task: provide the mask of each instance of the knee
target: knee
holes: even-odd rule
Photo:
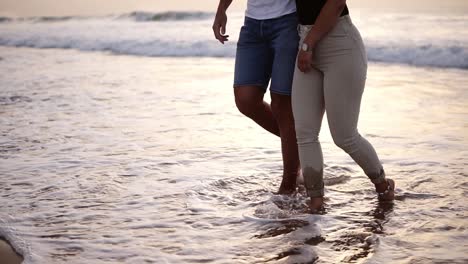
[[[271,105],[271,109],[274,117],[277,119],[282,119],[283,117],[288,118],[292,118],[292,113],[291,100],[290,96],[281,96],[280,98],[276,98],[277,96],[273,97],[272,98]]]
[[[295,119],[295,129],[297,140],[297,142],[301,144],[312,143],[317,143],[318,141],[318,137],[319,133],[317,128],[311,125],[310,122],[299,122]]]
[[[249,117],[253,116],[257,111],[259,107],[261,107],[262,102],[255,98],[247,95],[236,95],[235,98],[235,102],[236,106],[241,113]]]
[[[303,133],[302,129],[298,131],[296,127],[296,141],[298,145],[302,147],[309,146],[316,144],[320,144],[319,138],[317,134],[312,132],[307,132]]]
[[[279,115],[280,115],[281,111],[282,106],[283,108],[283,103],[278,100],[272,100],[271,103],[271,108],[272,112],[276,119]]]
[[[345,152],[350,153],[354,152],[357,146],[357,142],[361,136],[357,133],[350,135],[335,135],[337,134],[332,135],[333,140],[336,145],[337,146],[345,151]]]
[[[296,118],[296,115],[294,118],[294,124],[297,141],[298,144],[301,145],[315,144],[319,143],[319,135],[321,127],[321,119],[315,119],[311,117],[307,118]]]

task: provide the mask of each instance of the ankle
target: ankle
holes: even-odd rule
[[[325,209],[324,208],[324,201],[323,197],[310,197],[310,199],[307,203],[308,207],[308,213],[315,214],[323,214]]]
[[[297,173],[287,173],[289,174],[284,173],[282,179],[282,183],[280,184],[287,186],[296,186],[297,179],[298,175]]]
[[[323,197],[310,197],[310,199],[309,204],[311,208],[313,208],[317,209],[322,207],[323,205],[324,200]]]
[[[295,180],[293,181],[289,181],[283,177],[283,179],[281,183],[278,191],[277,194],[285,195],[289,195],[294,193],[296,190],[296,184]]]
[[[386,180],[380,183],[374,184],[375,186],[376,192],[381,193],[387,190],[389,185],[388,181]]]

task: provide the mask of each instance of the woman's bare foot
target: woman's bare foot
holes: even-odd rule
[[[378,194],[378,199],[381,201],[392,201],[394,200],[394,196],[395,184],[394,180],[387,178],[386,181],[379,184],[375,184],[376,190],[376,191]]]
[[[324,208],[324,198],[322,197],[311,197],[309,201],[308,202],[309,209],[311,214],[317,214],[323,212]]]

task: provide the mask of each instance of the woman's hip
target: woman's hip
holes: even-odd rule
[[[340,64],[344,61],[351,59],[356,63],[363,64],[367,64],[367,59],[365,47],[359,31],[353,24],[349,16],[347,15],[339,18],[337,23],[332,30],[329,31],[316,45],[314,52],[314,63],[318,65],[323,64],[329,65],[336,63]],[[313,27],[309,25],[299,25],[299,34],[301,38],[301,45],[308,33]]]

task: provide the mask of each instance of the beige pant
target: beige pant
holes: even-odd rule
[[[357,126],[362,94],[364,89],[367,69],[367,59],[364,45],[357,28],[353,25],[349,16],[342,16],[337,24],[316,46],[313,57],[313,68],[310,72],[304,73],[299,70],[296,65],[293,82],[292,95],[293,110],[300,158],[306,189],[310,197],[319,197],[324,195],[323,172],[323,158],[320,143],[318,138],[324,113],[326,111],[330,130],[335,144],[347,152],[364,171],[373,183],[380,183],[386,178],[380,161],[372,145],[358,133]],[[299,25],[299,32],[302,42],[312,26]]]

